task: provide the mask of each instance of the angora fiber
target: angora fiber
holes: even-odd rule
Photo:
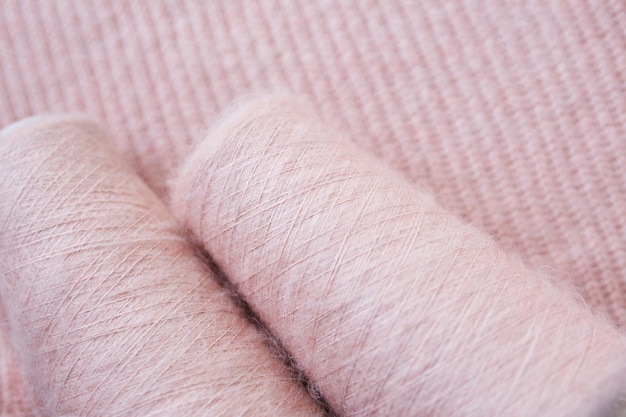
[[[608,322],[592,313],[566,289],[556,287],[550,279],[525,267],[519,258],[502,252],[491,238],[444,210],[431,196],[345,140],[299,106],[284,98],[254,101],[235,110],[213,130],[186,161],[175,183],[171,200],[174,211],[197,240],[214,258],[242,295],[285,346],[341,416],[479,416],[552,417],[604,415],[611,399],[624,389],[625,339]]]
[[[306,391],[289,377],[289,369],[271,353],[262,335],[250,324],[225,290],[220,287],[182,234],[162,202],[109,146],[98,128],[86,121],[69,118],[45,118],[7,129],[0,139],[0,218],[3,222],[0,237],[0,293],[12,331],[11,335],[27,375],[26,382],[37,410],[44,415],[105,416],[318,416],[322,414]]]

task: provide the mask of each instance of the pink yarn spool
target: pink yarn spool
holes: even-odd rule
[[[342,416],[506,416],[529,417],[594,416],[609,412],[618,393],[623,391],[626,357],[624,337],[602,318],[595,315],[568,292],[554,286],[546,277],[527,269],[519,258],[502,252],[491,238],[442,209],[430,194],[420,190],[325,127],[299,106],[281,99],[256,101],[233,112],[203,141],[185,163],[174,186],[171,201],[176,214],[212,256],[240,292]]]
[[[121,416],[175,415],[180,416],[232,416],[236,415],[307,416],[323,415],[303,388],[290,378],[287,368],[271,353],[261,333],[250,324],[225,290],[218,285],[182,235],[164,205],[105,142],[102,132],[89,122],[70,118],[36,120],[4,131],[0,143],[0,286],[0,292],[13,332],[12,336],[32,383],[34,400],[46,415]]]

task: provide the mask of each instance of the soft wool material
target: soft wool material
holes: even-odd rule
[[[261,100],[240,108],[213,131],[186,162],[174,187],[172,202],[175,211],[269,327],[281,340],[342,416],[579,416],[606,415],[606,402],[624,390],[626,363],[625,337],[565,292],[559,291],[543,277],[525,268],[518,258],[505,255],[491,239],[442,209],[431,197],[342,139],[289,100]]]
[[[234,99],[249,93],[272,91],[292,92],[311,102],[327,122],[344,129],[353,140],[400,170],[413,181],[433,190],[443,205],[495,235],[504,248],[520,253],[527,261],[575,284],[586,300],[621,324],[626,323],[626,140],[626,2],[619,0],[454,0],[341,0],[337,1],[243,0],[58,1],[6,0],[0,4],[0,126],[39,112],[84,111],[109,126],[114,140],[148,182],[164,197],[167,180],[203,129]]]
[[[319,416],[323,415],[306,391],[290,377],[288,369],[272,354],[261,334],[247,320],[225,290],[220,287],[182,235],[161,201],[129,168],[105,141],[101,132],[89,122],[70,119],[46,119],[11,128],[0,137],[0,217],[2,224],[0,239],[0,293],[12,331],[12,338],[26,371],[28,388],[38,409],[46,416],[244,416]]]
[[[0,2],[0,123],[2,127],[29,115],[48,112],[85,111],[111,129],[111,139],[161,197],[168,199],[165,185],[202,130],[234,99],[250,92],[289,91],[310,102],[328,124],[339,127],[348,137],[425,188],[432,190],[444,207],[490,233],[506,251],[517,253],[528,263],[576,287],[585,300],[620,326],[626,323],[626,140],[626,79],[626,3],[619,0],[455,0],[316,1],[172,0],[128,1],[62,0],[54,1],[10,0]],[[9,415],[26,413],[8,343],[0,339],[0,414]]]

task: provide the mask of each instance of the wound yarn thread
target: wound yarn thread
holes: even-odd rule
[[[235,305],[226,290],[219,286],[181,233],[164,205],[107,144],[102,132],[90,122],[73,118],[45,118],[5,131],[0,141],[0,275],[0,293],[12,331],[12,337],[32,386],[32,399],[45,415],[108,416],[236,416],[322,416],[306,391],[291,378],[287,369],[270,351],[264,339]]]
[[[602,415],[624,387],[625,337],[563,288],[556,288],[549,278],[528,269],[518,257],[502,252],[490,237],[447,212],[432,197],[336,134],[296,103],[282,97],[250,102],[232,111],[185,162],[175,182],[170,200],[174,211],[195,239],[210,253],[248,303],[281,341],[333,406],[342,416],[539,416],[564,417]]]

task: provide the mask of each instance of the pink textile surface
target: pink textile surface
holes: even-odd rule
[[[7,0],[0,3],[0,126],[40,113],[84,112],[108,127],[111,139],[158,195],[167,201],[168,185],[176,169],[203,132],[232,101],[244,95],[269,92],[290,93],[311,104],[324,121],[425,189],[431,190],[442,206],[492,235],[504,250],[518,254],[529,267],[542,270],[576,289],[589,305],[621,327],[626,323],[626,3],[619,0],[407,1],[302,1],[272,0],[250,1],[65,1]],[[0,345],[0,415],[28,415],[8,345],[3,339]]]

